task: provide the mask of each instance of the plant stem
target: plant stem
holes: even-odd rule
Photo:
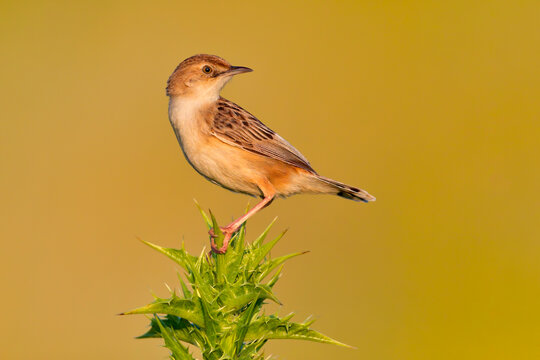
[[[223,275],[224,268],[225,254],[215,254],[216,267],[216,271],[217,283],[219,284],[223,283],[224,277],[224,273]]]
[[[217,283],[220,284],[223,282],[224,258],[224,254],[215,254],[216,267]],[[215,242],[218,248],[222,248],[224,240],[224,235],[221,230],[214,217],[212,213],[211,215],[213,225],[213,229],[215,236],[216,234]]]

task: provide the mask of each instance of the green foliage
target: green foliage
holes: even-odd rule
[[[167,256],[183,268],[188,285],[179,277],[182,296],[177,295],[174,290],[168,299],[157,298],[149,304],[123,314],[154,314],[148,331],[138,338],[163,338],[166,346],[171,352],[171,358],[177,360],[193,359],[188,350],[188,344],[201,348],[204,360],[215,360],[236,359],[240,360],[263,359],[262,347],[269,339],[295,339],[347,346],[309,328],[312,322],[296,323],[291,321],[293,314],[283,317],[263,315],[262,308],[266,301],[279,302],[272,290],[280,275],[282,265],[285,261],[304,253],[296,253],[271,259],[269,255],[270,251],[282,237],[283,233],[275,239],[264,243],[273,222],[251,245],[245,241],[245,225],[233,236],[228,251],[223,255],[203,253],[197,257],[190,255],[183,249],[164,248],[144,241],[144,243]],[[208,216],[199,208],[208,228],[213,228],[217,236],[216,242],[219,247],[224,239],[213,215]],[[161,318],[155,314],[162,314]]]

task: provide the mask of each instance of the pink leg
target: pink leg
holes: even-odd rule
[[[211,243],[212,251],[219,254],[224,254],[228,248],[229,242],[232,236],[240,227],[240,226],[252,216],[259,211],[270,204],[275,197],[275,193],[272,192],[271,194],[265,196],[261,202],[260,202],[254,207],[244,215],[231,223],[225,227],[221,229],[224,235],[223,245],[221,248],[217,248],[214,239],[215,236],[212,229],[209,233],[212,238]]]

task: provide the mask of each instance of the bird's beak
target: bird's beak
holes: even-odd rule
[[[239,66],[230,66],[232,67],[228,70],[220,74],[220,75],[229,76],[237,75],[238,74],[245,73],[253,71],[253,70],[247,67]]]

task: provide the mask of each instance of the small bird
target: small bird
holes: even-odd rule
[[[244,66],[234,66],[220,57],[213,55],[200,54],[188,58],[180,63],[169,78],[167,83],[166,92],[169,97],[169,118],[179,143],[187,160],[194,169],[208,180],[229,190],[262,198],[260,202],[244,215],[221,229],[224,235],[223,245],[219,248],[215,245],[213,230],[210,231],[212,251],[221,254],[225,253],[232,236],[248,218],[267,206],[278,196],[285,197],[300,193],[332,194],[352,200],[367,202],[376,199],[367,192],[320,175],[313,169],[308,161],[297,149],[251,114],[236,104],[220,96],[221,90],[233,76],[253,71]]]

